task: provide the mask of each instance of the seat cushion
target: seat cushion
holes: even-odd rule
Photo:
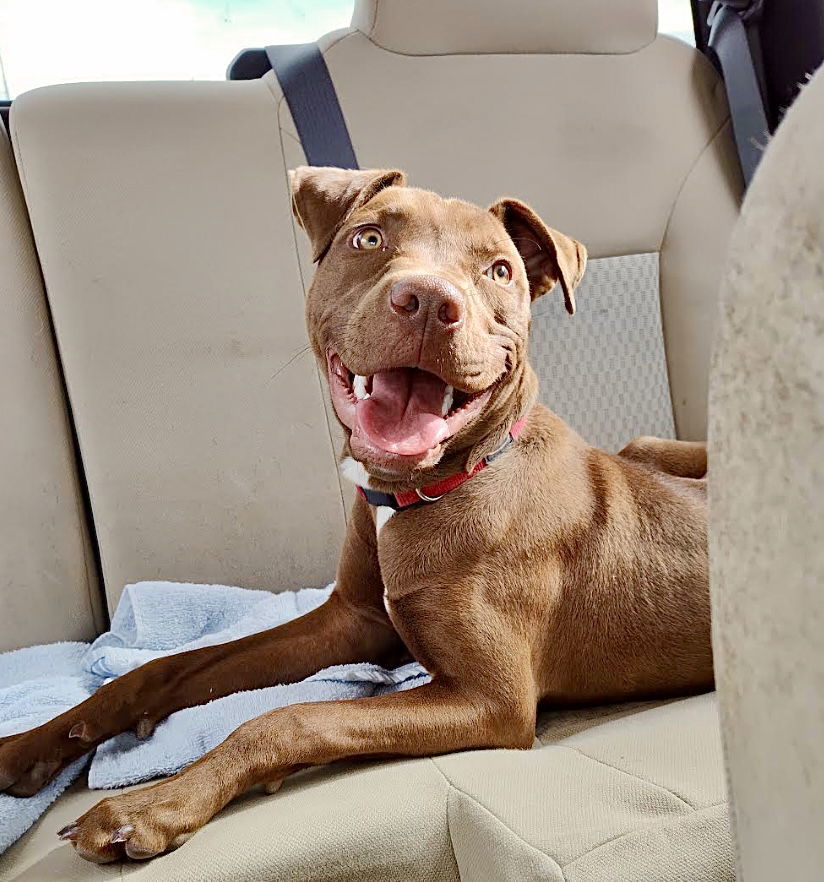
[[[530,751],[473,751],[435,758],[339,765],[294,776],[274,797],[252,794],[230,806],[179,850],[148,863],[96,866],[79,859],[53,835],[105,794],[73,787],[0,861],[1,882],[37,882],[54,879],[70,882],[126,877],[141,881],[268,882],[339,880],[396,882],[477,882],[549,880],[560,882],[681,882],[721,882],[734,879],[714,693],[659,705],[637,704],[541,715],[535,747]]]
[[[8,138],[0,121],[0,402],[2,406],[0,440],[0,651],[57,640],[81,640],[93,637],[103,623],[100,590],[84,507],[82,488],[48,310],[27,214]]]
[[[353,488],[339,484],[335,421],[304,330],[304,289],[312,273],[303,233],[294,231],[286,170],[305,161],[287,103],[272,73],[258,81],[78,84],[37,89],[16,99],[11,119],[18,162],[46,285],[86,478],[109,606],[113,609],[124,584],[145,579],[190,580],[278,590],[327,583],[333,572]],[[681,438],[705,438],[706,386],[717,291],[728,231],[737,215],[740,184],[723,89],[710,61],[682,42],[655,35],[654,0],[519,1],[471,4],[472,28],[463,27],[469,0],[422,2],[411,30],[405,2],[358,3],[354,27],[320,40],[362,166],[405,168],[414,184],[486,204],[507,193],[528,200],[551,224],[587,244],[592,259],[611,258],[622,267],[604,288],[625,321],[615,325],[582,290],[578,328],[594,317],[623,348],[620,360],[592,333],[584,355],[608,376],[635,358],[638,380],[618,378],[633,394],[613,394],[595,377],[575,387],[573,411],[544,382],[543,397],[593,443],[620,449],[633,435],[677,432]],[[640,290],[649,310],[640,316],[666,344],[665,357],[636,337]],[[545,380],[554,370],[552,338],[545,335],[538,367]],[[648,419],[647,406],[661,402],[668,420]],[[553,320],[536,314],[536,337]],[[613,408],[625,421],[599,419]],[[628,29],[621,35],[613,24],[619,14]]]
[[[16,98],[11,118],[19,164],[46,284],[86,477],[109,606],[113,611],[124,585],[148,578],[282,590],[329,583],[345,526],[335,450],[330,440],[320,378],[306,339],[302,285],[295,255],[290,203],[271,93],[260,81],[241,83],[145,83],[54,86]]]
[[[511,879],[562,882],[715,882],[734,878],[715,694],[708,694],[657,706],[618,706],[561,714],[539,726],[541,747],[530,752],[508,751],[457,754],[433,760],[450,782],[449,825],[453,849],[463,882]]]

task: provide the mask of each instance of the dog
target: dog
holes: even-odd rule
[[[246,723],[194,764],[157,784],[104,799],[58,834],[91,862],[149,858],[181,844],[231,800],[255,784],[272,793],[295,770],[357,756],[425,756],[470,748],[531,748],[538,705],[565,706],[708,691],[713,683],[706,539],[706,450],[703,444],[640,437],[615,456],[594,448],[537,401],[537,380],[527,357],[531,302],[557,288],[570,315],[587,259],[583,245],[547,226],[525,203],[505,197],[486,209],[408,186],[402,171],[299,168],[291,174],[293,214],[308,235],[317,269],[305,303],[309,337],[345,436],[341,470],[358,485],[331,597],[321,607],[285,625],[230,643],[156,660],[104,686],[82,704],[34,730],[0,740],[0,790],[22,796],[33,794],[69,763],[113,735],[130,729],[145,738],[167,714],[229,693],[299,680],[329,665],[366,661],[392,666],[413,657],[432,674],[431,683],[384,697],[283,707]]]

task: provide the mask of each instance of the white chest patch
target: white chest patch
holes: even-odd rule
[[[345,457],[340,464],[339,468],[342,476],[359,486],[365,487],[369,487],[370,476],[361,463],[357,462],[351,457]]]
[[[376,521],[376,533],[379,534],[381,530],[392,516],[395,514],[395,510],[388,506],[378,506],[375,513]]]
[[[343,477],[349,480],[358,486],[368,488],[369,486],[370,476],[361,463],[357,462],[351,457],[345,457],[340,464],[339,468]],[[388,506],[378,506],[375,511],[376,525],[376,534],[379,534],[382,528],[396,511]]]
[[[370,476],[361,463],[357,462],[351,457],[345,457],[340,464],[339,468],[342,476],[360,487],[369,487]],[[376,535],[379,535],[381,530],[391,517],[395,514],[395,510],[387,506],[378,506],[375,510],[375,517]],[[384,593],[384,604],[388,613],[388,599]]]

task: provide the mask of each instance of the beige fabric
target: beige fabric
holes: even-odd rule
[[[67,413],[37,259],[5,129],[0,122],[0,410],[0,491],[0,651],[37,643],[92,637],[101,623],[99,587],[89,543]]]
[[[141,882],[362,882],[368,880],[407,882],[534,882],[728,882],[733,876],[714,695],[704,695],[652,708],[640,704],[621,717],[616,707],[544,715],[541,728],[547,744],[531,751],[479,751],[428,759],[333,767],[293,778],[273,797],[252,795],[226,810],[178,851],[147,864],[123,865],[121,876]],[[118,878],[122,867],[99,868],[82,861],[52,835],[103,795],[75,787],[0,862],[1,882],[44,882],[51,879],[80,882]],[[561,739],[572,727],[578,734]]]
[[[729,234],[738,216],[738,203],[742,182],[730,124],[726,122],[697,159],[681,188],[668,220],[661,248],[662,316],[678,437],[690,440],[704,440],[706,436],[706,398],[709,379],[710,355],[718,313],[718,291],[726,256]]]
[[[271,92],[259,81],[244,83],[102,84],[56,87],[25,94],[15,101],[12,118],[17,153],[60,346],[96,523],[109,602],[113,607],[125,582],[158,578],[279,589],[325,584],[333,573],[344,524],[343,507],[317,369],[307,348],[301,283],[291,228],[291,213]]]
[[[533,305],[529,345],[530,360],[539,380],[539,399],[596,447],[616,452],[626,445],[627,439],[641,434],[669,438],[676,436],[662,327],[659,261],[658,253],[587,260],[585,275],[574,295],[587,306],[570,318],[560,292],[539,298]]]
[[[454,806],[450,803],[450,830],[462,880],[470,882],[513,878],[525,882],[547,879],[569,882],[642,882],[688,879],[692,882],[719,882],[733,879],[732,849],[725,814],[724,780],[714,695],[710,694],[668,704],[584,729],[578,733],[529,753],[503,750],[488,754],[466,753],[434,760],[455,789]]]
[[[356,0],[352,24],[377,44],[391,51],[412,55],[507,53],[629,53],[637,51],[655,39],[657,24],[657,0],[520,0],[514,3],[495,0]]]
[[[271,74],[264,82],[77,85],[40,90],[17,99],[13,115],[16,146],[58,336],[95,518],[110,606],[126,582],[155,578],[206,581],[279,589],[326,582],[332,573],[351,488],[340,489],[320,378],[306,346],[301,294],[312,267],[296,262],[285,171],[304,160],[286,105]],[[728,227],[736,211],[738,180],[725,126],[727,108],[712,67],[689,47],[665,37],[626,55],[522,55],[415,57],[385,51],[356,30],[326,37],[325,50],[362,165],[404,166],[415,183],[485,203],[506,192],[529,200],[553,225],[585,241],[593,257],[661,251],[662,307],[676,428],[681,437],[702,438],[705,432],[705,385],[718,275]],[[499,116],[518,107],[522,125]],[[494,33],[495,18],[472,18]]]
[[[414,184],[486,204],[505,194],[526,199],[554,226],[585,242],[593,258],[660,251],[662,309],[673,404],[679,438],[706,438],[706,393],[710,344],[714,330],[717,298],[728,234],[737,215],[741,182],[732,142],[725,96],[710,63],[682,42],[662,36],[641,51],[626,55],[524,55],[412,57],[383,50],[358,32],[340,31],[321,40],[361,166],[405,168]],[[287,166],[305,161],[285,101],[280,107]],[[267,78],[275,94],[281,94],[271,74]],[[521,5],[501,4],[509,12]]]
[[[41,90],[16,100],[13,114],[16,148],[48,289],[97,525],[110,604],[126,580],[172,578],[278,588],[321,583],[332,573],[343,526],[343,506],[321,383],[305,344],[301,292],[311,273],[302,238],[294,239],[285,170],[304,161],[286,105],[271,74],[263,82],[82,85]],[[740,186],[729,139],[726,104],[713,69],[690,48],[667,38],[641,38],[653,4],[639,1],[617,25],[611,11],[628,11],[630,0],[600,5],[596,27],[590,0],[559,7],[552,29],[534,29],[534,0],[499,5],[474,4],[464,51],[453,28],[447,55],[412,55],[380,48],[396,39],[440,38],[439,26],[404,25],[402,5],[381,3],[370,39],[358,30],[332,34],[322,42],[362,165],[402,166],[415,183],[486,204],[505,193],[526,198],[555,226],[585,241],[594,257],[660,252],[663,318],[676,423],[681,437],[703,437],[709,340],[714,326],[715,288]],[[271,799],[254,796],[231,807],[179,851],[150,864],[100,869],[78,860],[52,833],[100,797],[81,791],[57,804],[0,862],[0,880],[80,880],[133,876],[148,880],[493,880],[729,880],[731,861],[712,697],[701,697],[647,710],[625,708],[541,718],[540,747],[530,753],[496,752],[326,770],[296,779]],[[539,54],[554,31],[571,41],[584,21],[593,40],[569,54]],[[511,21],[518,54],[459,54],[487,50]],[[448,35],[451,10],[466,4],[445,0],[436,6]]]
[[[37,826],[0,858],[0,882],[45,882],[48,878],[71,882],[121,877],[143,882],[323,882],[334,880],[361,882],[364,878],[392,882],[458,882],[447,830],[446,803],[448,784],[427,759],[392,763],[333,767],[315,770],[290,779],[274,797],[253,793],[229,806],[180,850],[150,862],[99,868],[76,857],[72,849],[60,843],[53,834],[107,794],[89,791],[78,784],[38,821]]]
[[[821,880],[824,863],[824,592],[824,206],[824,73],[819,73],[803,92],[780,127],[756,175],[734,235],[728,274],[723,293],[724,314],[715,360],[711,402],[711,563],[716,664],[743,882]]]

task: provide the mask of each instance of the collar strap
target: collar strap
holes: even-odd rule
[[[412,508],[438,501],[445,495],[476,475],[499,457],[512,445],[522,432],[527,420],[526,416],[513,423],[506,439],[501,446],[479,462],[471,472],[461,472],[436,483],[396,494],[385,493],[358,486],[357,489],[360,494],[370,505],[388,507],[396,511]]]

